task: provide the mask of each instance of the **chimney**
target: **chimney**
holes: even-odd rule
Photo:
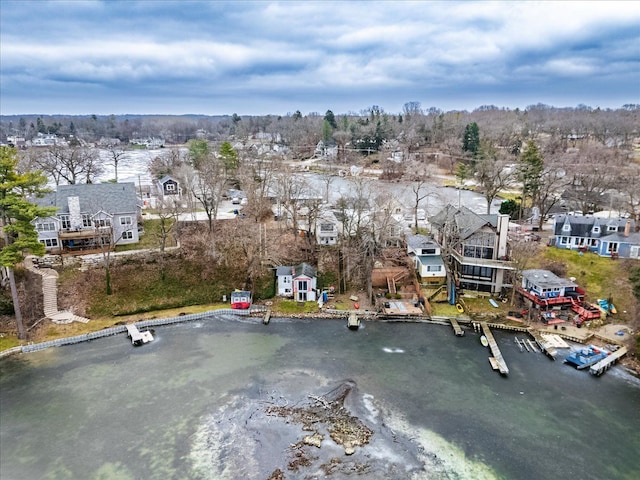
[[[624,237],[628,237],[630,233],[631,224],[631,220],[627,218],[624,230]]]

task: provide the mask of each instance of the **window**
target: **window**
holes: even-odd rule
[[[562,231],[565,232],[570,232],[571,230],[571,225],[569,223],[565,223],[562,228]]]
[[[440,272],[441,270],[441,266],[427,266],[427,272]]]
[[[92,223],[91,221],[90,214],[82,214],[82,223],[83,227],[91,227]]]
[[[41,244],[42,243],[47,247],[57,247],[58,245],[58,240],[54,238],[55,239],[47,239],[41,240]]]
[[[600,233],[600,227],[598,226],[594,226],[593,229],[593,233],[595,234]]]
[[[618,251],[618,243],[616,242],[610,242],[608,245],[608,249],[606,250],[610,253],[617,253]]]
[[[120,225],[131,225],[132,223],[132,218],[129,216],[123,216],[125,217],[120,217]]]
[[[429,248],[425,249],[422,249],[422,254],[425,255],[435,255],[436,253],[436,249],[434,248]]]
[[[176,189],[176,185],[172,183],[169,183],[165,184],[165,190],[168,192],[174,192]]]
[[[630,258],[640,258],[640,246],[631,246],[630,251]]]
[[[61,225],[63,229],[67,229],[71,228],[70,218],[69,215],[60,215]]]
[[[45,223],[37,223],[36,226],[36,230],[40,232],[47,231],[55,231],[55,223],[51,222],[47,222]]]
[[[98,219],[94,220],[94,226],[97,227],[107,227],[111,226],[111,222],[110,219]]]
[[[607,232],[616,232],[618,229],[616,225],[608,225],[607,228]]]
[[[561,245],[567,245],[567,244],[569,240],[569,239],[570,238],[562,236],[564,237],[561,237],[560,242]]]
[[[324,223],[320,225],[320,231],[323,232],[333,232],[334,230],[334,225],[329,223]]]
[[[132,231],[124,231],[122,234],[122,239],[133,239],[133,235]]]

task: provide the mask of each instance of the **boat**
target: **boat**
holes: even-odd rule
[[[348,328],[352,330],[358,330],[360,326],[360,320],[355,312],[353,312],[349,314],[348,321]]]
[[[487,337],[484,335],[483,334],[480,338],[480,340],[481,344],[485,347],[488,347],[489,343]]]
[[[574,351],[565,359],[565,363],[569,364],[579,370],[584,369],[594,364],[607,357],[611,352],[605,349],[591,345],[590,345]]]
[[[498,308],[499,306],[497,302],[493,299],[489,299],[489,303],[495,308]]]
[[[464,313],[464,307],[459,303],[457,303],[456,306],[457,311],[460,313]]]

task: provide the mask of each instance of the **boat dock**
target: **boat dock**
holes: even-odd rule
[[[451,318],[449,319],[453,329],[456,336],[462,336],[464,335],[464,331],[460,326],[456,318]]]
[[[627,353],[627,348],[623,346],[605,358],[596,363],[590,367],[590,373],[599,376],[607,370],[614,364],[622,357]]]
[[[358,318],[357,313],[353,311],[349,313],[348,322],[348,328],[352,330],[356,330],[358,329],[360,325],[360,321]]]
[[[491,365],[494,370],[499,370],[500,374],[506,375],[510,372],[503,357],[500,351],[496,341],[489,327],[486,322],[480,322],[482,329],[483,333],[487,339],[492,353],[494,357],[489,357],[489,361]]]
[[[557,354],[557,347],[547,338],[543,337],[539,332],[531,330],[529,333],[533,338],[544,354],[545,354],[554,361]]]
[[[127,324],[126,327],[128,335],[131,339],[133,346],[139,346],[146,343],[153,341],[153,337],[150,331],[140,332],[135,324]]]

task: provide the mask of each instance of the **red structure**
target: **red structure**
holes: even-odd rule
[[[231,309],[249,309],[251,305],[251,293],[248,291],[243,291],[237,290],[231,293]]]

